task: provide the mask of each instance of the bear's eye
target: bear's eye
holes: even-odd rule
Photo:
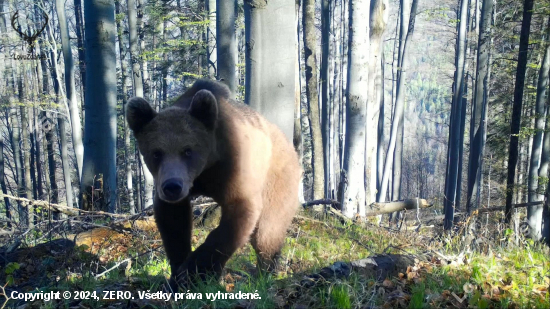
[[[191,157],[192,153],[192,150],[189,148],[187,148],[184,152],[184,156],[187,157]]]
[[[153,158],[156,159],[160,159],[162,156],[162,152],[160,151],[154,151],[153,154]]]

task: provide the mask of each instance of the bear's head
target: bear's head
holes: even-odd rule
[[[171,203],[176,203],[188,196],[194,181],[210,163],[214,156],[215,144],[215,134],[218,118],[218,107],[216,97],[209,90],[200,90],[194,95],[188,108],[174,106],[157,113],[146,100],[136,97],[129,100],[126,107],[126,117],[130,128],[134,133],[145,162],[155,180],[158,196],[161,200]]]

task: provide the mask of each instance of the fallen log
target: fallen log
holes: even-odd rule
[[[127,218],[128,215],[115,214],[101,211],[87,211],[63,205],[50,203],[51,202],[40,200],[32,200],[28,199],[0,193],[0,198],[8,198],[20,202],[21,206],[26,207],[30,205],[36,206],[44,208],[49,209],[54,212],[61,213],[65,214],[69,216],[77,216],[83,214],[88,214],[101,215],[120,218]]]
[[[487,213],[499,211],[505,211],[505,206],[493,206],[495,207],[482,208],[472,211],[470,215],[475,216]],[[514,208],[521,208],[525,207],[542,205],[545,203],[542,201],[538,201],[536,202],[532,202],[516,204],[511,205]],[[438,215],[434,216],[430,216],[422,218],[422,221],[426,222],[433,221],[443,220],[446,215]],[[468,214],[464,212],[458,212],[453,215],[458,216],[467,216]]]
[[[416,199],[408,199],[399,201],[385,202],[376,202],[371,204],[366,207],[366,217],[374,216],[391,213],[403,210],[408,210],[426,208],[433,206],[424,199],[414,198]],[[317,205],[330,205],[337,209],[341,209],[339,202],[334,200],[328,199],[321,199],[319,200],[309,201],[302,204],[304,208]]]

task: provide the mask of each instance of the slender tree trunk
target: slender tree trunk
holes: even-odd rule
[[[217,0],[216,7],[216,31],[217,53],[217,76],[218,80],[222,80],[227,85],[228,85],[233,95],[236,95],[238,84],[236,77],[237,51],[236,30],[235,25],[238,5],[236,0]]]
[[[523,94],[526,68],[528,59],[528,52],[529,38],[533,8],[533,0],[524,0],[524,7],[522,25],[521,29],[516,79],[514,91],[514,99],[512,115],[511,130],[509,150],[508,167],[506,193],[506,208],[505,213],[506,223],[511,223],[513,210],[512,201],[514,190],[516,169],[518,161],[519,132],[521,124],[521,115],[523,99]]]
[[[535,111],[535,135],[533,139],[528,180],[528,202],[532,202],[541,201],[544,197],[539,188],[539,173],[539,168],[541,165],[541,160],[543,144],[543,135],[550,133],[544,132],[547,106],[547,90],[549,83],[550,57],[550,44],[546,43],[546,47],[540,68],[538,78]],[[527,209],[527,217],[530,233],[530,237],[536,240],[540,240],[542,231],[542,218],[543,206],[529,206]],[[550,23],[547,27],[547,31],[546,36],[550,35]]]
[[[58,122],[59,136],[60,148],[61,160],[63,168],[63,172],[64,180],[66,191],[66,201],[68,207],[73,207],[73,190],[71,180],[71,170],[69,162],[68,149],[67,145],[68,143],[66,137],[66,121],[61,114],[58,117]]]
[[[464,79],[464,75],[467,27],[468,17],[468,0],[461,0],[460,4],[458,32],[455,56],[455,75],[453,83],[453,90],[451,118],[449,133],[449,144],[447,159],[447,172],[445,184],[445,190],[444,207],[445,215],[444,228],[447,230],[451,229],[453,225],[458,182],[461,133],[460,131],[462,118],[466,116],[462,114]]]
[[[492,34],[491,25],[493,13],[493,0],[482,0],[481,16],[480,16],[478,31],[479,31],[478,46],[476,66],[476,77],[474,93],[474,102],[472,108],[472,114],[470,124],[470,149],[468,171],[468,180],[467,203],[466,208],[468,213],[479,208],[481,196],[481,191],[483,164],[483,157],[485,146],[486,132],[486,117],[488,104],[489,86],[490,51]]]
[[[366,132],[368,93],[364,92],[368,87],[368,77],[369,33],[370,1],[364,0],[350,0],[349,7],[349,41],[347,89],[346,116],[346,126],[344,158],[341,183],[340,198],[343,214],[348,217],[352,217],[357,214],[365,216],[365,156],[366,146],[365,142]]]
[[[393,160],[397,142],[402,143],[402,134],[400,137],[399,132],[403,132],[403,129],[400,129],[400,125],[404,122],[404,72],[403,70],[406,66],[406,55],[407,47],[413,35],[416,15],[418,0],[413,0],[411,7],[407,33],[404,39],[403,46],[399,48],[402,54],[400,64],[401,72],[398,71],[398,82],[396,92],[396,100],[394,114],[390,134],[390,139],[385,161],[383,175],[381,183],[381,187],[379,192],[378,201],[381,202],[385,200],[388,188],[388,184],[390,173],[390,168],[393,164],[394,175],[393,178],[393,182],[400,181],[395,178],[397,177],[401,178],[400,168],[398,177],[395,171],[396,169]],[[401,10],[407,10],[402,2]],[[397,196],[395,195],[391,198],[395,200]]]
[[[324,160],[323,141],[321,129],[319,108],[318,95],[317,63],[316,54],[317,42],[315,24],[315,0],[304,0],[302,8],[303,10],[303,15],[302,19],[303,25],[305,68],[306,86],[306,94],[308,105],[308,116],[310,124],[310,131],[312,142],[312,149],[313,189],[313,199],[319,199],[323,198],[325,194],[324,169]]]
[[[397,64],[396,78],[397,78],[395,98],[395,108],[404,109],[404,88],[401,83],[404,70],[405,50],[406,39],[408,34],[411,15],[409,12],[409,0],[400,0],[401,11],[399,23],[400,27],[399,35],[398,58]],[[397,200],[401,199],[401,194],[403,155],[404,129],[404,110],[399,114],[395,149],[393,153],[392,178],[392,189],[391,196],[392,200]],[[397,114],[394,109],[393,120],[394,122]],[[395,218],[398,219],[399,215]],[[412,8],[412,3],[410,7]]]
[[[130,136],[131,136],[127,121],[124,121],[124,155],[126,183],[126,190],[125,195],[127,196],[130,213],[134,214],[136,210],[134,201],[133,188],[133,173],[132,166],[133,150],[131,146]],[[117,33],[119,44],[119,55],[121,66],[122,102],[124,107],[126,107],[128,90],[127,87],[128,81],[126,57],[126,51],[123,36],[123,30],[121,21],[117,18]],[[120,8],[120,1],[116,1],[116,14],[119,15],[122,10]],[[127,114],[123,113],[124,117]]]
[[[75,76],[72,52],[69,37],[68,25],[65,13],[65,0],[56,0],[56,9],[59,22],[61,36],[61,40],[65,65],[65,93],[69,104],[70,120],[72,132],[72,137],[73,145],[77,162],[77,166],[78,178],[80,179],[82,172],[83,153],[84,151],[82,141],[82,130],[80,112],[78,105],[75,83]]]
[[[376,201],[376,195],[378,184],[378,154],[377,150],[378,146],[378,122],[380,118],[380,98],[382,94],[378,93],[382,80],[380,67],[383,42],[382,38],[386,27],[389,10],[389,2],[386,0],[370,0],[370,31],[369,35],[370,49],[368,73],[368,92],[366,132],[365,176],[366,178],[366,206]]]
[[[295,7],[295,2],[291,0],[281,0],[265,1],[245,0],[245,13],[246,59],[245,102],[263,115],[282,130],[290,141],[293,135],[295,95]],[[269,37],[264,35],[268,30],[271,35]]]
[[[321,125],[323,156],[325,197],[328,197],[330,189],[331,183],[330,149],[329,144],[330,136],[330,122],[331,108],[329,107],[330,93],[330,85],[329,68],[330,62],[329,58],[331,53],[329,36],[330,38],[331,22],[331,6],[329,0],[321,0],[321,54],[320,73],[321,95]]]
[[[83,208],[91,209],[92,187],[102,190],[102,203],[108,211],[115,212],[117,191],[116,180],[116,102],[116,63],[115,40],[116,33],[115,24],[115,11],[114,2],[105,2],[101,0],[91,0],[85,2],[85,15],[86,25],[85,29],[86,45],[86,62],[89,66],[86,71],[89,90],[86,94],[85,149],[81,188],[83,195]]]
[[[0,135],[0,187],[2,191],[2,194],[7,195],[8,193],[6,184],[5,179],[5,175],[4,154],[4,141],[2,135]],[[12,217],[11,212],[11,207],[10,200],[6,197],[4,197],[5,212],[6,218],[7,220],[11,220]],[[8,227],[11,227],[11,222],[8,222]]]
[[[136,0],[127,0],[128,8],[128,20],[129,38],[130,42],[129,46],[130,52],[130,57],[132,65],[133,95],[139,97],[144,97],[144,84],[142,72],[140,68],[139,52],[138,47],[138,27],[141,22],[140,20],[138,24],[138,14],[136,11]],[[151,173],[146,166],[142,164],[145,182],[145,189],[144,193],[145,197],[145,208],[153,204],[153,196],[154,180]],[[145,74],[146,69],[144,65],[143,70],[143,74]],[[139,2],[137,6],[141,6],[141,2]]]
[[[86,68],[85,64],[85,60],[84,39],[83,34],[84,30],[83,26],[82,13],[82,7],[81,0],[74,0],[75,18],[76,25],[75,26],[77,41],[78,54],[80,74],[82,83],[82,89],[83,97],[85,97],[86,74],[85,73]]]
[[[29,197],[30,193],[27,187],[30,182],[30,174],[25,173],[31,168],[28,159],[28,155],[23,155],[30,149],[26,148],[28,137],[26,114],[26,109],[24,99],[23,80],[24,76],[19,66],[15,65],[16,71],[16,76],[18,76],[17,86],[18,102],[20,106],[18,115],[16,108],[13,108],[12,119],[13,130],[12,137],[12,148],[14,152],[14,156],[16,163],[17,176],[18,196],[25,198]],[[29,225],[29,208],[23,207],[21,203],[18,203],[19,220],[21,225],[25,227]]]
[[[210,78],[215,78],[217,75],[217,48],[216,44],[217,22],[216,17],[217,13],[217,9],[216,4],[217,0],[205,0],[206,8],[208,12],[209,22],[207,32],[208,51],[209,61],[208,70]]]
[[[462,107],[460,124],[459,139],[459,148],[458,159],[459,157],[458,165],[457,184],[455,201],[454,203],[456,211],[459,211],[461,206],[462,190],[463,161],[464,145],[464,138],[466,118],[467,106],[467,101],[468,74],[465,74],[463,83],[462,100]]]

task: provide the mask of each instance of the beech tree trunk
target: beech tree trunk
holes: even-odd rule
[[[357,214],[365,216],[365,156],[366,146],[365,142],[366,132],[368,93],[364,92],[368,87],[368,77],[369,35],[370,1],[364,0],[349,0],[349,24],[347,92],[346,99],[346,125],[345,144],[340,195],[340,200],[342,204],[342,213],[350,218]]]
[[[100,0],[90,0],[85,2],[86,38],[86,62],[89,66],[86,71],[89,90],[86,95],[85,148],[81,188],[83,195],[83,208],[89,210],[92,206],[91,201],[93,192],[89,191],[93,188],[102,190],[102,197],[101,202],[102,206],[111,212],[115,212],[117,192],[116,179],[116,134],[117,124],[116,101],[117,87],[116,83],[115,20],[115,11],[114,2],[107,2]]]
[[[451,229],[453,225],[457,188],[458,184],[460,146],[461,136],[461,125],[462,117],[466,117],[462,114],[464,79],[464,74],[466,45],[468,6],[469,0],[461,0],[460,4],[459,19],[457,42],[455,52],[455,74],[453,84],[453,91],[451,117],[449,132],[449,137],[447,161],[447,170],[445,184],[445,190],[444,207],[445,215],[444,228],[447,230]]]
[[[84,38],[83,36],[84,34],[82,8],[82,0],[74,0],[75,18],[76,25],[75,26],[75,30],[77,38],[78,57],[79,61],[79,67],[82,84],[82,94],[84,98],[85,96],[86,75],[85,72],[86,68],[85,63],[85,59]]]
[[[134,201],[133,180],[132,159],[134,156],[130,140],[130,131],[128,126],[128,122],[124,119],[124,155],[126,183],[126,190],[125,194],[128,199],[128,203],[130,214],[135,214],[136,210]],[[117,27],[117,35],[119,43],[119,55],[121,68],[122,102],[124,109],[125,109],[127,101],[128,87],[127,88],[128,81],[126,55],[126,45],[124,41],[122,23],[120,19],[116,19]],[[120,5],[121,7],[120,1],[116,1],[115,4],[116,14],[119,15],[121,11]],[[125,118],[126,113],[123,114]]]
[[[381,108],[381,102],[383,86],[382,67],[383,63],[381,62],[383,46],[383,36],[387,23],[389,11],[389,2],[386,0],[371,0],[370,7],[370,51],[368,73],[368,94],[369,92],[367,107],[371,112],[367,117],[366,129],[367,133],[366,140],[365,174],[366,180],[366,204],[368,205],[375,201],[377,196],[378,178],[378,168],[379,154],[378,149],[384,141],[378,141],[379,137],[383,139],[383,127],[381,137],[379,122],[381,118],[383,122],[383,107]]]
[[[75,80],[74,63],[69,36],[68,25],[65,13],[65,0],[56,0],[56,9],[59,22],[64,61],[65,75],[65,92],[68,103],[70,115],[70,121],[72,132],[72,137],[73,145],[77,162],[77,172],[79,180],[82,175],[83,153],[82,134],[82,130],[80,114],[76,93]]]
[[[482,4],[478,30],[479,32],[477,57],[476,66],[476,76],[474,94],[474,102],[472,108],[472,114],[470,124],[470,147],[468,171],[468,182],[467,201],[466,208],[468,213],[479,208],[481,197],[483,162],[485,143],[487,133],[486,129],[487,121],[486,117],[488,104],[489,86],[490,52],[492,31],[491,26],[493,15],[493,0],[483,0]]]
[[[304,0],[302,8],[303,12],[302,23],[303,21],[303,29],[305,68],[306,88],[306,92],[308,111],[308,116],[310,124],[310,131],[312,143],[312,159],[313,181],[313,193],[314,199],[318,199],[324,197],[325,193],[324,170],[324,160],[323,141],[321,129],[320,118],[318,95],[317,61],[316,52],[317,44],[315,24],[315,0]]]
[[[539,175],[539,169],[541,166],[541,159],[543,147],[543,135],[548,135],[550,132],[544,132],[547,107],[547,96],[549,81],[550,59],[550,44],[546,41],[544,54],[539,71],[537,86],[537,90],[535,110],[535,135],[533,139],[530,161],[530,165],[528,179],[528,202],[533,202],[542,201],[543,195],[539,187],[539,177],[544,175]],[[527,217],[530,233],[530,237],[535,240],[540,240],[542,236],[542,221],[543,205],[531,206],[527,208]],[[550,23],[547,27],[547,35],[550,35]]]
[[[139,97],[144,97],[144,74],[147,68],[143,67],[143,74],[141,70],[140,65],[138,45],[138,14],[136,10],[136,0],[127,0],[128,10],[128,18],[129,40],[130,58],[132,65],[131,67],[132,71],[133,91],[133,95]],[[145,183],[144,192],[144,206],[145,208],[153,204],[153,200],[154,178],[144,163],[141,154],[140,156],[141,164],[143,171]]]
[[[399,48],[401,56],[397,57],[401,60],[398,60],[400,71],[398,71],[398,82],[396,92],[396,100],[390,134],[390,139],[386,156],[380,190],[379,189],[378,201],[381,202],[385,200],[388,187],[390,172],[390,168],[393,164],[394,177],[393,175],[393,184],[397,181],[400,182],[401,174],[399,169],[399,175],[396,174],[396,167],[394,163],[395,153],[397,143],[402,143],[402,134],[398,134],[404,130],[400,127],[404,121],[404,72],[403,70],[406,66],[406,56],[407,46],[411,39],[413,34],[417,8],[418,0],[413,0],[410,11],[410,18],[408,21],[408,29],[404,38],[403,45]],[[401,10],[407,10],[403,2],[401,5]],[[396,200],[395,189],[392,199]],[[400,21],[405,25],[404,20]]]
[[[206,0],[206,8],[208,12],[209,23],[207,33],[208,51],[209,61],[208,70],[210,78],[215,78],[217,75],[217,61],[216,34],[217,20],[216,22],[217,9],[216,4],[217,0]]]
[[[237,93],[238,84],[236,76],[237,52],[236,30],[235,25],[238,5],[236,0],[217,0],[216,7],[216,31],[217,53],[217,76],[218,80],[222,80],[230,89],[233,95]]]
[[[268,2],[264,0],[245,0],[245,34],[247,47],[245,58],[246,65],[245,96],[245,102],[263,115],[282,130],[290,141],[293,136],[295,95],[295,2],[291,0],[273,0]]]
[[[515,176],[518,159],[519,132],[521,124],[521,117],[525,76],[528,57],[529,33],[530,35],[531,20],[533,12],[533,4],[534,0],[524,0],[523,13],[523,17],[521,29],[516,78],[514,90],[514,101],[513,105],[511,126],[509,150],[508,167],[506,193],[506,209],[505,213],[506,223],[512,223],[512,209],[513,211],[512,201],[515,184]]]
[[[7,188],[5,180],[5,175],[4,154],[4,141],[2,135],[0,135],[0,187],[4,195],[8,194]],[[4,197],[5,212],[6,218],[7,220],[11,220],[12,216],[11,215],[11,204],[8,198]],[[8,227],[11,227],[11,223],[9,221],[8,223]]]
[[[329,36],[330,37],[331,23],[330,14],[331,8],[329,0],[321,0],[321,54],[320,73],[321,95],[321,128],[322,138],[323,156],[324,178],[324,196],[328,198],[330,194],[331,180],[331,166],[330,161],[331,147],[329,147],[330,141],[331,121],[330,121],[332,110],[329,105],[330,96],[329,92],[330,88],[329,65],[330,65],[329,57],[331,53]],[[334,98],[332,98],[332,103],[334,102]]]

